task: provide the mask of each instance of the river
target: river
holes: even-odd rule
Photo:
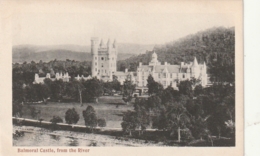
[[[16,131],[23,132],[25,133],[21,136],[13,136],[13,145],[16,146],[161,146],[157,143],[158,144],[152,143],[144,143],[144,141],[135,139],[119,140],[112,136],[96,134],[84,133],[80,132],[60,131],[52,131],[47,129],[29,126],[14,126],[13,130],[13,134]]]

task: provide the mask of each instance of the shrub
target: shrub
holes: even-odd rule
[[[62,121],[61,117],[57,116],[53,116],[53,118],[49,121],[52,122],[54,124],[59,123],[63,123],[63,119]]]
[[[106,120],[102,118],[100,119],[98,119],[97,123],[98,121],[98,126],[101,127],[106,127]]]
[[[75,108],[71,108],[73,109],[68,109],[65,114],[65,117],[66,123],[71,124],[76,124],[77,123],[79,119],[79,115],[76,111]]]

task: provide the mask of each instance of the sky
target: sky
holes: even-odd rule
[[[94,4],[88,6],[74,7],[75,11],[66,11],[56,6],[60,11],[47,11],[41,8],[40,6],[32,11],[23,11],[18,13],[13,16],[12,25],[12,34],[13,45],[27,44],[42,45],[70,44],[85,45],[90,45],[90,37],[97,37],[102,38],[106,41],[109,37],[111,40],[115,39],[121,43],[155,44],[163,44],[167,42],[173,41],[190,34],[210,28],[219,26],[228,27],[234,26],[234,20],[230,14],[214,11],[205,13],[207,10],[205,12],[193,11],[180,11],[177,5],[161,8],[163,7],[152,7],[148,5],[139,6],[138,4],[116,5],[117,6],[109,5],[100,6],[98,5]],[[23,10],[30,10],[30,6],[26,6]]]

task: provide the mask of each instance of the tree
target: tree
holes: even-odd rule
[[[77,92],[79,97],[79,101],[81,105],[82,106],[83,106],[82,99],[82,94],[83,90],[85,90],[86,89],[84,85],[83,86],[83,81],[79,81],[76,80],[72,81],[73,90]]]
[[[183,81],[180,81],[179,85],[178,83],[179,92],[180,94],[187,95],[190,97],[194,96],[193,95],[193,91],[192,86],[193,83],[191,82],[193,81],[187,80]]]
[[[143,134],[143,133],[146,129],[147,127],[150,123],[150,118],[149,114],[146,110],[145,107],[144,107],[141,105],[137,105],[135,108],[136,122],[135,120],[137,127],[138,129],[139,127],[139,135]]]
[[[82,113],[83,113],[83,117],[85,121],[85,125],[90,127],[93,133],[93,128],[96,127],[98,122],[97,123],[97,118],[96,113],[93,107],[89,105]]]
[[[13,102],[12,111],[13,116],[16,117],[22,117],[23,113],[22,108],[23,108],[23,104],[15,102]]]
[[[65,119],[66,123],[71,124],[76,124],[77,123],[79,119],[79,115],[76,111],[75,108],[71,108],[73,109],[68,109],[65,114]]]
[[[102,82],[100,81],[95,77],[91,79],[86,81],[84,84],[84,85],[86,89],[86,94],[88,94],[92,99],[93,97],[98,104],[98,98],[103,95],[103,91]]]
[[[161,95],[163,90],[163,86],[159,83],[154,81],[153,77],[150,75],[149,75],[147,80],[148,84],[147,82],[148,92],[148,94],[151,95],[155,94],[160,96]]]
[[[123,131],[123,132],[128,133],[129,133],[130,136],[132,136],[132,131],[134,131],[138,126],[137,120],[136,116],[137,118],[136,112],[132,111],[129,111],[129,110],[123,114],[123,122],[121,124]]]
[[[190,119],[186,113],[187,112],[185,107],[180,103],[174,103],[168,107],[167,110],[166,114],[168,123],[168,129],[171,130],[176,130],[177,128],[178,138],[178,142],[182,141],[181,140],[181,129],[187,129],[188,126],[190,122]]]
[[[131,80],[127,78],[124,82],[123,87],[123,97],[124,103],[125,101],[127,105],[128,103],[128,102],[132,100],[132,95],[135,89],[135,86]]]

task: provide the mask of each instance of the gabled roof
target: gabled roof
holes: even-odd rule
[[[179,70],[180,66],[178,65],[167,65],[166,67],[169,73],[179,73]],[[156,73],[163,72],[163,71],[165,67],[165,65],[159,65],[155,66],[155,71]]]

